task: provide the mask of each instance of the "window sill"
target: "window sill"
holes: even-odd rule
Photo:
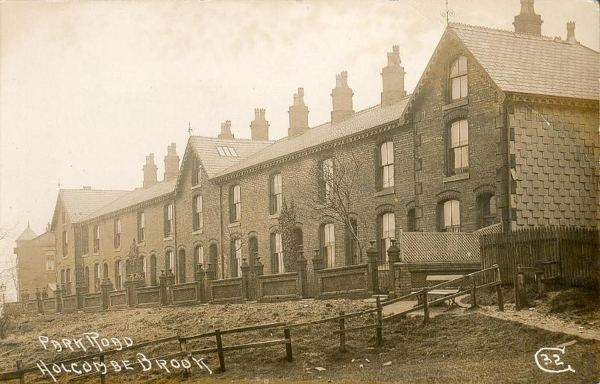
[[[120,252],[121,251],[121,247],[120,246],[116,248],[114,248],[115,253],[116,252]]]
[[[163,241],[171,241],[173,240],[173,236],[172,235],[170,236],[164,237]]]
[[[192,235],[199,235],[203,234],[203,230],[202,228],[197,230],[196,230],[192,232]]]
[[[383,196],[392,195],[395,193],[395,188],[393,187],[389,187],[375,193],[374,196],[375,197],[379,197]]]
[[[277,213],[269,215],[268,218],[269,219],[278,219],[280,215],[280,212],[277,212]]]
[[[99,256],[99,250],[98,252],[94,252],[93,255],[94,256]]]
[[[200,184],[195,185],[191,186],[191,190],[196,190],[201,188],[203,186]]]
[[[451,109],[468,105],[468,99],[466,96],[465,98],[459,99],[455,101],[453,101],[447,104],[442,106],[442,111],[446,111]]]
[[[241,226],[241,222],[239,221],[238,221],[228,224],[228,228],[240,227]]]
[[[456,181],[465,180],[470,178],[470,176],[469,172],[464,172],[462,173],[447,177],[443,179],[443,183],[453,182]]]
[[[84,257],[88,257],[88,253],[84,253],[86,254],[82,254],[81,257],[86,258]]]
[[[138,244],[136,245],[142,247],[146,245],[145,239],[144,241],[136,243]]]

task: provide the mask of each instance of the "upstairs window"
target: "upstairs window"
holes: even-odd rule
[[[169,203],[164,206],[164,236],[165,238],[170,237],[173,235],[174,227],[174,208],[173,203]]]
[[[94,253],[98,253],[100,249],[100,229],[99,225],[95,225],[94,228],[94,243],[93,245]]]
[[[117,218],[114,222],[114,247],[115,249],[120,247],[121,243],[121,220]]]
[[[194,268],[196,268],[196,265],[201,264],[204,266],[204,253],[203,246],[201,245],[196,245],[194,248]]]
[[[63,230],[62,233],[62,251],[63,257],[66,257],[68,253],[68,232],[65,230]]]
[[[450,74],[449,78],[451,94],[451,100],[457,100],[466,97],[468,93],[467,70],[467,59],[465,56],[461,56],[453,61],[450,68]]]
[[[193,198],[193,230],[196,231],[202,229],[203,225],[203,207],[202,196],[198,195]]]
[[[89,227],[85,227],[82,229],[81,236],[82,254],[84,255],[88,254],[89,250]]]
[[[195,159],[193,168],[192,173],[192,185],[195,186],[200,186],[202,181],[202,170],[200,162],[198,159]]]
[[[52,253],[47,253],[46,256],[46,270],[49,271],[53,271],[54,269],[54,254]]]
[[[387,254],[387,250],[390,248],[392,239],[395,239],[395,215],[392,211],[381,215],[380,232],[380,261],[384,262],[388,260]]]
[[[394,150],[392,140],[384,143],[380,145],[379,157],[378,172],[379,184],[378,189],[384,189],[394,187]]]
[[[270,176],[270,214],[276,214],[280,212],[282,204],[282,177],[280,173],[277,173]]]
[[[438,208],[438,227],[439,231],[446,232],[460,232],[460,202],[457,200],[448,200],[443,202],[439,203]]]
[[[335,228],[333,223],[324,224],[321,228],[320,239],[321,247],[321,251],[324,259],[326,263],[326,268],[330,268],[335,267]]]
[[[170,250],[165,253],[165,271],[167,271],[171,270],[172,273],[175,269],[175,261],[174,252]]]
[[[331,200],[332,196],[333,185],[334,169],[334,164],[332,158],[327,158],[321,162],[320,169],[320,179],[321,200],[327,202]]]
[[[448,169],[449,176],[467,171],[469,167],[469,143],[468,124],[467,120],[459,120],[452,123],[450,127],[448,146],[448,160],[449,170]]]
[[[138,215],[138,242],[140,243],[145,241],[145,233],[146,235],[145,226],[146,226],[145,219],[145,212],[139,212]]]
[[[237,184],[230,187],[229,196],[230,205],[229,209],[230,217],[230,223],[241,221],[241,188],[239,184]]]
[[[271,270],[273,274],[284,273],[285,269],[284,267],[283,252],[281,233],[277,232],[275,233],[271,233],[270,237],[271,261]]]

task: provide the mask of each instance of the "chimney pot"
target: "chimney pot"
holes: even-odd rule
[[[333,106],[331,114],[331,121],[333,125],[350,117],[354,114],[352,101],[353,93],[351,88],[349,88],[347,81],[347,71],[343,71],[338,75],[336,75],[336,86],[331,92]]]
[[[171,143],[167,148],[167,154],[164,159],[165,169],[164,176],[164,180],[167,181],[178,177],[179,173],[179,157],[176,151],[176,143]]]
[[[540,15],[535,14],[534,7],[534,0],[521,0],[521,9],[520,14],[514,17],[514,21],[513,23],[516,33],[528,34],[532,35],[541,36],[541,26],[543,22]]]
[[[218,136],[218,138],[223,139],[234,139],[234,135],[231,132],[231,120],[227,120],[223,123],[221,123],[221,132]]]
[[[294,94],[294,101],[293,105],[289,109],[289,121],[290,125],[288,131],[288,137],[292,138],[308,130],[308,109],[304,102],[304,88],[298,88],[298,92]]]
[[[157,176],[157,167],[154,163],[154,154],[150,153],[146,158],[146,163],[143,167],[143,173],[144,177],[143,182],[143,187],[144,189],[152,186],[158,183]]]
[[[383,92],[381,94],[381,105],[390,105],[395,103],[402,99],[407,94],[404,88],[404,81],[405,73],[404,69],[401,65],[399,46],[394,44],[392,51],[387,53],[388,62],[387,66],[382,69]]]
[[[573,21],[569,21],[571,22],[567,22],[567,36],[566,40],[570,43],[577,43],[577,41],[575,37],[575,22]]]
[[[250,126],[251,130],[251,136],[252,140],[268,141],[268,132],[269,124],[265,117],[265,109],[255,109],[255,119],[251,122]]]

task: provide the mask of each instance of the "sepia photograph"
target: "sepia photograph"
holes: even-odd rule
[[[0,383],[261,383],[600,383],[600,3],[596,0],[15,0],[0,0]]]

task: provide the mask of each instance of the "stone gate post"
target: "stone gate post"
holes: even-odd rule
[[[397,247],[395,239],[392,239],[390,249],[389,247],[387,251],[388,256],[389,274],[389,289],[390,295],[389,293],[390,298],[395,298],[396,277],[395,268],[395,263],[399,262],[400,249]]]
[[[376,241],[372,240],[374,241],[370,241],[370,245],[366,251],[368,262],[368,273],[369,277],[368,282],[368,290],[370,294],[379,294],[378,266],[379,252],[375,246]]]

